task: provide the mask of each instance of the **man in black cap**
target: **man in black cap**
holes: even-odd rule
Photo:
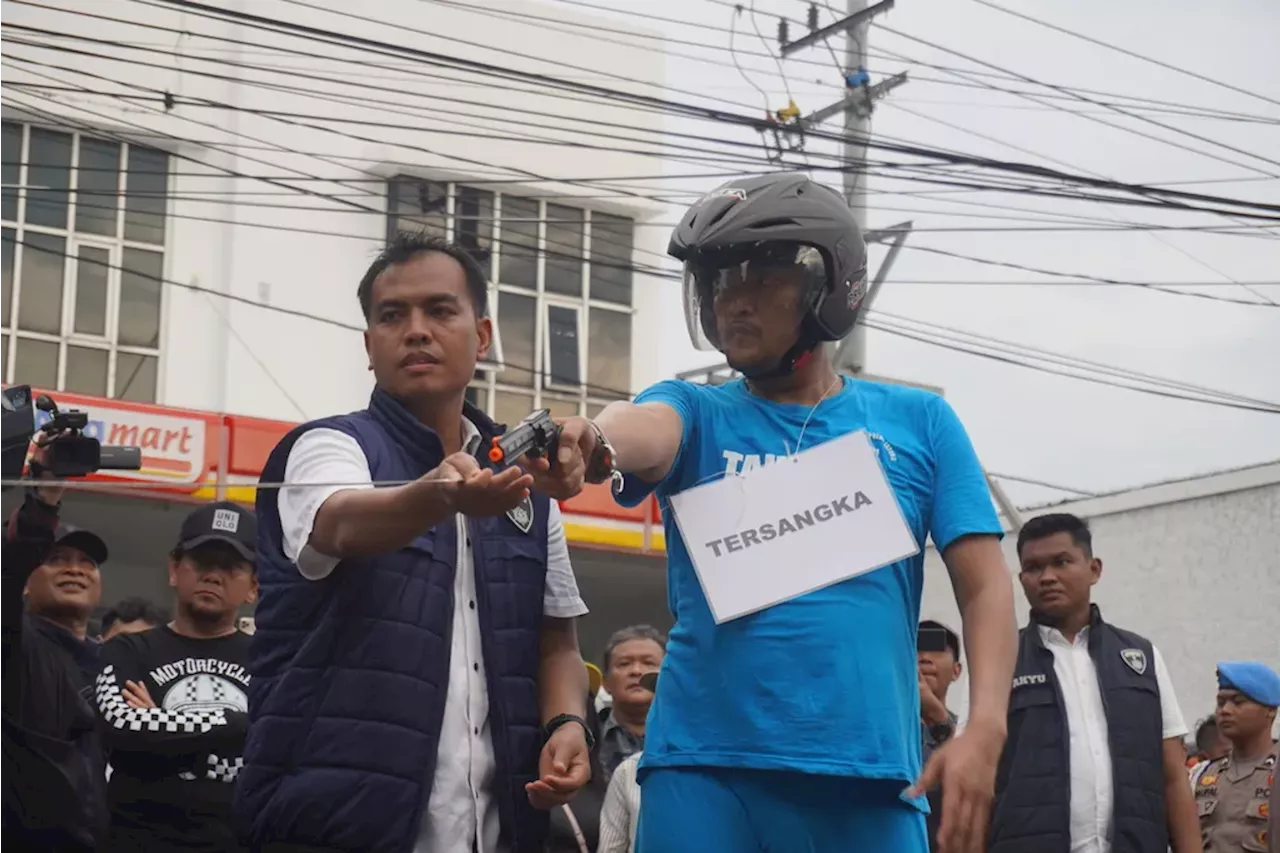
[[[106,560],[106,549],[99,538],[58,525],[63,488],[33,482],[9,523],[3,540],[3,613],[3,818],[0,822],[5,849],[78,853],[96,853],[106,822],[103,754],[94,714],[82,692],[85,688],[84,669],[97,645],[84,639],[89,614],[97,603],[99,587],[98,564]],[[33,476],[53,480],[46,467],[38,476],[35,468],[47,460],[47,440],[32,455]]]
[[[257,599],[255,563],[256,517],[251,511],[228,501],[199,508],[187,517],[169,560],[169,580],[177,595],[173,622],[139,633],[119,636],[102,646],[103,669],[96,682],[96,698],[111,753],[113,771],[108,790],[111,824],[109,851],[204,851],[218,853],[240,850],[228,820],[233,786],[240,765],[247,724],[247,663],[250,638],[236,629],[237,609]]]
[[[41,564],[27,579],[24,590],[30,627],[42,634],[67,654],[74,663],[79,674],[79,686],[83,694],[88,695],[98,668],[98,644],[88,636],[89,621],[101,598],[100,566],[106,562],[109,553],[102,539],[92,532],[60,523],[54,532],[54,546]]]

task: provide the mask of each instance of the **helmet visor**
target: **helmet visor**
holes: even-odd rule
[[[705,351],[722,350],[719,324],[731,322],[734,314],[745,311],[766,315],[769,323],[792,322],[797,330],[828,284],[829,268],[823,252],[811,245],[787,241],[771,241],[730,246],[724,249],[698,252],[685,263],[683,279],[683,293],[685,317],[690,340],[697,349]]]

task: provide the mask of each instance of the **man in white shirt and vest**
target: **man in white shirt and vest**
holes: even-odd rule
[[[1200,834],[1186,772],[1185,725],[1164,661],[1150,641],[1103,621],[1099,608],[1091,603],[1091,590],[1102,575],[1102,561],[1093,554],[1091,533],[1085,521],[1065,513],[1032,518],[1020,531],[1017,546],[1021,569],[1019,578],[1031,609],[1031,623],[1020,632],[1018,661],[1009,705],[1008,738],[998,765],[996,803],[992,815],[989,853],[1166,853],[1201,853]]]
[[[236,792],[240,828],[254,853],[542,853],[550,809],[569,801],[588,780],[592,730],[585,719],[587,683],[574,620],[586,613],[572,571],[558,504],[530,490],[531,478],[514,466],[497,473],[479,468],[475,453],[505,429],[465,401],[466,388],[493,338],[484,271],[462,248],[424,235],[401,234],[377,257],[358,288],[370,368],[377,381],[367,409],[302,425],[281,440],[264,467],[263,479],[297,486],[258,492],[258,565],[262,592],[251,653],[250,729]]]

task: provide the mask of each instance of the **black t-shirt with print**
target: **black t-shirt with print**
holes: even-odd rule
[[[166,625],[140,633],[115,637],[101,648],[102,669],[94,689],[112,769],[107,793],[111,816],[111,850],[121,853],[183,851],[240,851],[229,819],[233,785],[240,767],[247,725],[248,635],[238,632],[220,638],[198,639],[178,635]],[[123,696],[126,680],[144,684],[155,708],[131,708]]]

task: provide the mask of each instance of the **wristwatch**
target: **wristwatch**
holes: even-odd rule
[[[543,739],[545,743],[556,730],[567,723],[575,723],[581,726],[584,732],[586,743],[588,750],[593,749],[596,741],[593,733],[587,722],[579,716],[567,714],[562,714],[552,718],[543,726]]]
[[[595,435],[595,448],[593,454],[587,461],[587,468],[584,479],[589,483],[598,484],[610,480],[612,493],[616,496],[622,491],[623,477],[616,464],[616,452],[598,425],[593,420],[587,422]]]

